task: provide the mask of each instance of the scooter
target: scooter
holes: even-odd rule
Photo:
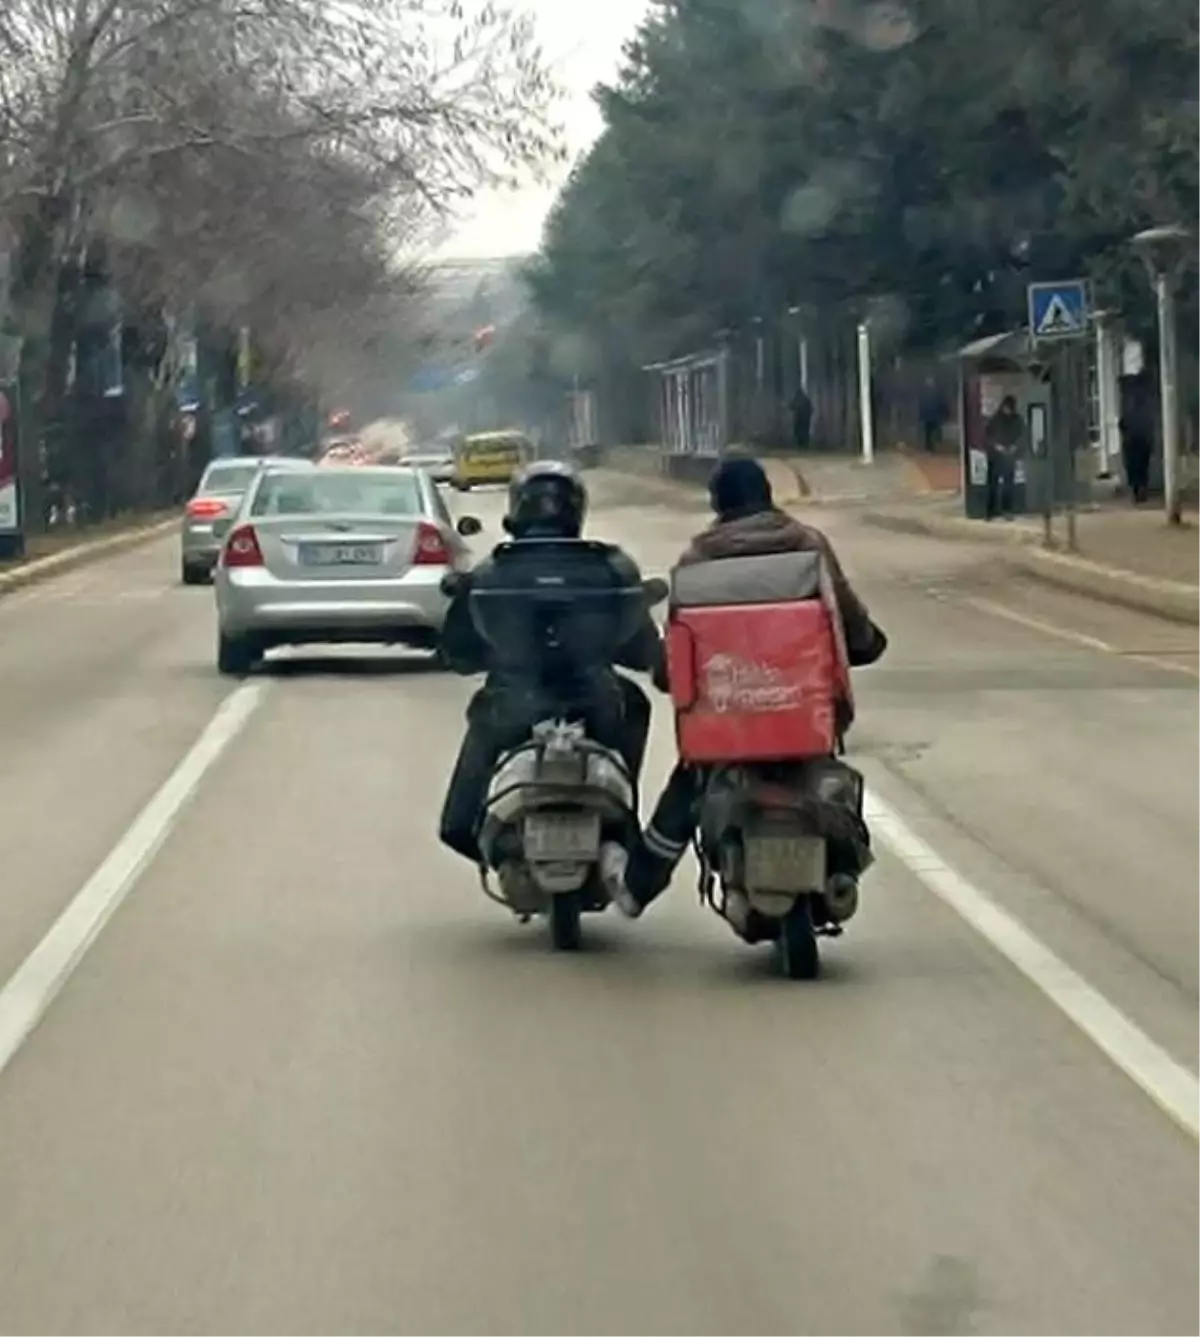
[[[859,906],[859,879],[873,861],[863,814],[863,777],[836,756],[795,763],[722,766],[709,771],[701,802],[697,850],[701,867],[700,899],[724,918],[745,942],[774,942],[783,975],[793,979],[815,979],[820,973],[819,937],[839,937]]]
[[[582,944],[582,916],[607,909],[621,864],[619,853],[629,848],[638,832],[637,783],[619,754],[590,737],[584,724],[555,709],[532,726],[529,737],[499,759],[491,776],[480,831],[483,892],[525,922],[540,916],[549,921],[552,944],[560,950],[577,950]],[[667,598],[669,586],[656,577],[633,589],[582,591],[551,585],[534,590],[471,590],[473,620],[484,639],[495,645],[520,625],[545,639],[551,654],[571,627],[587,640],[586,662],[603,662],[613,648],[623,643],[636,619]],[[565,557],[588,541],[562,541]],[[459,586],[443,581],[443,590],[452,594]]]

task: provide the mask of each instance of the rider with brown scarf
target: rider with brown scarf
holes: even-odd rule
[[[850,665],[863,666],[880,659],[888,642],[852,588],[826,536],[776,507],[770,483],[759,462],[749,457],[733,457],[721,462],[710,480],[709,493],[715,517],[710,525],[693,539],[679,560],[681,565],[740,557],[803,551],[819,551],[826,564],[841,617]],[[629,857],[627,868],[605,870],[617,904],[628,917],[636,917],[666,888],[695,831],[700,778],[693,768],[679,761],[659,799],[650,822]]]

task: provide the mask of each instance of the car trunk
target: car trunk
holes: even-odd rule
[[[267,569],[278,579],[324,581],[376,579],[393,579],[410,569],[420,517],[373,517],[325,515],[321,516],[285,515],[253,519],[253,523]]]

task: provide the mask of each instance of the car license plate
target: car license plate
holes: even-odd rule
[[[747,890],[797,893],[823,891],[826,880],[826,847],[823,837],[809,835],[751,834],[745,839],[745,877]]]
[[[308,566],[378,565],[382,563],[382,546],[377,544],[307,544],[300,547],[300,559],[302,564]]]
[[[542,813],[525,819],[523,832],[525,858],[532,862],[545,862],[589,860],[596,858],[599,850],[600,832],[600,819],[597,813]]]

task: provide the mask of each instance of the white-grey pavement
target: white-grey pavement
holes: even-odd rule
[[[1197,1332],[1197,1144],[1038,987],[885,847],[864,891],[864,907],[814,985],[789,984],[697,906],[692,869],[642,921],[589,920],[585,953],[555,957],[538,926],[519,927],[479,894],[472,872],[436,845],[433,827],[470,687],[411,658],[373,651],[291,652],[240,689],[216,678],[211,591],[177,587],[173,545],[164,541],[0,601],[0,985],[18,971],[234,691],[245,725],[217,727],[225,751],[174,783],[193,790],[154,857],[0,1077],[0,1333],[487,1334],[1184,1334]],[[1196,1071],[1197,703],[1194,635],[1001,577],[977,551],[863,528],[841,510],[828,516],[832,535],[893,643],[887,660],[862,674],[854,750],[875,795],[962,877],[1109,1002],[1137,1038]],[[600,478],[592,529],[626,543],[649,572],[665,568],[701,517],[693,504]],[[671,763],[670,718],[659,710],[649,768],[651,794]],[[457,504],[484,514],[497,539],[498,498],[477,493]]]

